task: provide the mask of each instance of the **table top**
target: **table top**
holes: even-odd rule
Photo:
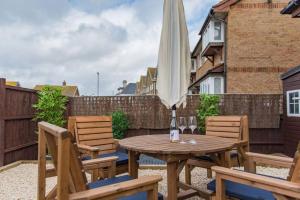
[[[202,135],[180,135],[184,141],[188,141],[193,139],[198,143],[194,144],[186,143],[187,144],[175,143],[171,143],[169,139],[169,134],[163,134],[161,135],[149,135],[137,136],[124,139],[119,141],[119,145],[124,148],[129,150],[134,151],[141,153],[166,154],[193,154],[198,155],[219,152],[229,150],[233,148],[235,144],[235,141],[228,139],[219,137]]]

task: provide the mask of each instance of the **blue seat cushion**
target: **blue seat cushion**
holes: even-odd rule
[[[243,184],[237,183],[231,181],[225,180],[226,195],[230,197],[236,198],[242,200],[275,200],[274,196],[273,196],[272,192],[271,192],[261,189],[249,186]],[[207,189],[212,191],[215,192],[216,190],[216,181],[214,180],[207,185]]]
[[[117,166],[124,165],[128,164],[128,155],[126,153],[119,151],[115,151],[117,152],[105,154],[99,155],[98,154],[97,158],[103,158],[107,157],[116,156],[118,157],[118,159],[116,163]],[[81,159],[84,160],[90,160],[91,158],[91,156],[85,156]]]
[[[107,179],[101,180],[94,182],[88,184],[88,188],[91,189],[97,188],[113,184],[119,183],[130,180],[133,180],[133,178],[127,175],[123,175],[125,176],[121,176]],[[147,192],[140,192],[133,195],[125,197],[120,198],[117,200],[147,200]],[[158,199],[161,200],[163,200],[163,196],[159,193],[158,195]]]

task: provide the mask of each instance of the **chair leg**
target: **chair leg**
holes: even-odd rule
[[[191,165],[187,164],[185,166],[185,180],[186,184],[191,185]]]
[[[158,200],[158,184],[156,184],[153,186],[153,190],[149,190],[147,193],[147,200]]]
[[[212,178],[212,170],[211,169],[207,169],[207,178]]]

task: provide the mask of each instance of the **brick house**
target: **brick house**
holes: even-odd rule
[[[280,11],[289,4],[289,0],[223,0],[212,7],[200,31],[200,39],[192,53],[193,67],[196,68],[196,77],[192,72],[191,76],[192,82],[189,88],[191,93],[208,93],[212,94],[221,93],[273,93],[278,94],[282,93],[282,85],[280,75],[288,70],[292,66],[299,65],[300,39],[299,41],[300,24],[300,20],[294,20],[288,16],[281,15]]]
[[[41,91],[44,87],[49,86],[61,89],[62,95],[70,97],[76,97],[80,96],[79,94],[79,90],[77,86],[67,85],[66,81],[63,81],[62,85],[37,85],[32,89],[39,91]]]
[[[136,83],[137,90],[136,88],[136,95],[156,95],[157,90],[156,89],[156,78],[157,68],[152,67],[148,67],[147,70],[147,75],[145,76],[140,76],[140,80]]]

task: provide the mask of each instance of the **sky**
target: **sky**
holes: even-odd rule
[[[139,80],[140,75],[146,74],[147,67],[157,66],[157,60],[162,22],[163,0],[42,0],[0,0],[0,76],[12,81],[19,81],[22,87],[31,88],[38,84],[48,84],[61,85],[64,80],[70,85],[77,85],[81,95],[97,95],[97,72],[100,72],[100,95],[110,96],[117,92],[117,88],[122,85],[122,81],[135,82]],[[185,11],[189,33],[191,51],[199,38],[198,33],[212,5],[218,2],[218,0],[184,0]]]

